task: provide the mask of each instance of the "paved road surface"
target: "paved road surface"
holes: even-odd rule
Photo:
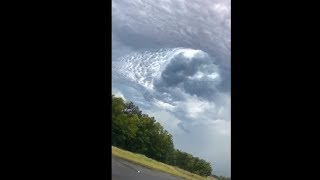
[[[112,156],[112,180],[182,180],[182,178],[176,177],[166,173],[160,171],[152,170],[124,160],[116,157]]]

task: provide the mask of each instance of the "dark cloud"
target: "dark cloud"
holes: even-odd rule
[[[163,92],[167,92],[172,93],[172,88],[182,88],[183,91],[191,95],[195,95],[201,98],[209,100],[213,100],[215,94],[218,90],[221,80],[218,68],[214,63],[214,59],[204,52],[200,51],[199,53],[194,55],[192,58],[188,57],[181,53],[172,58],[170,62],[161,74],[161,78],[154,82],[154,86],[158,91]]]

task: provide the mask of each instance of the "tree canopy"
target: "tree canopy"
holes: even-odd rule
[[[143,114],[138,107],[132,102],[125,102],[122,98],[113,96],[112,97],[112,145],[136,153],[142,154],[148,157],[164,163],[169,164],[202,176],[210,176],[212,172],[212,168],[209,162],[182,151],[175,149],[173,144],[172,135],[162,127],[160,123],[156,121],[154,117],[150,117],[146,114]]]

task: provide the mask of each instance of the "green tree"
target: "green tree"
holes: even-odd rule
[[[132,102],[126,102],[121,98],[112,96],[112,144],[116,146],[132,152],[143,154],[150,158],[169,164],[170,164],[202,176],[207,176],[211,175],[212,169],[210,163],[204,160],[182,151],[175,149],[173,144],[172,135],[162,127],[160,123],[156,121],[154,117],[150,117],[146,114],[143,114],[138,107]]]

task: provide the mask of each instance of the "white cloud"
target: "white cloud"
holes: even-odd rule
[[[112,89],[113,96],[114,94],[116,97],[120,97],[125,100],[126,100],[126,99],[122,93],[120,93],[122,92],[116,89]]]
[[[208,111],[213,112],[213,111],[215,108],[215,103],[206,101],[200,99],[195,96],[188,96],[187,100],[183,102],[180,102],[180,105],[181,109],[185,111],[189,117],[195,120],[199,119],[202,120],[201,116],[206,112]]]
[[[215,11],[220,14],[229,14],[230,13],[230,9],[227,5],[221,4],[216,4],[210,7]]]
[[[217,73],[213,73],[206,76],[209,77],[211,79],[215,79],[219,78],[220,75]]]
[[[183,51],[183,55],[186,57],[191,59],[192,58],[196,55],[199,54],[201,55],[201,51],[199,50],[190,49],[186,49]]]
[[[200,79],[204,77],[204,74],[202,72],[198,71],[197,73],[192,76],[187,77],[192,80]]]
[[[157,100],[155,99],[153,103],[159,108],[162,109],[172,111],[174,111],[176,108],[177,107],[168,103],[163,102],[159,100]]]
[[[168,111],[164,110],[160,108],[154,108],[151,110],[146,110],[142,109],[144,113],[146,113],[150,116],[151,116],[155,117],[156,121],[158,121],[168,132],[174,136],[177,134],[182,134],[183,132],[178,126],[178,124],[182,121],[175,117],[174,114]]]

